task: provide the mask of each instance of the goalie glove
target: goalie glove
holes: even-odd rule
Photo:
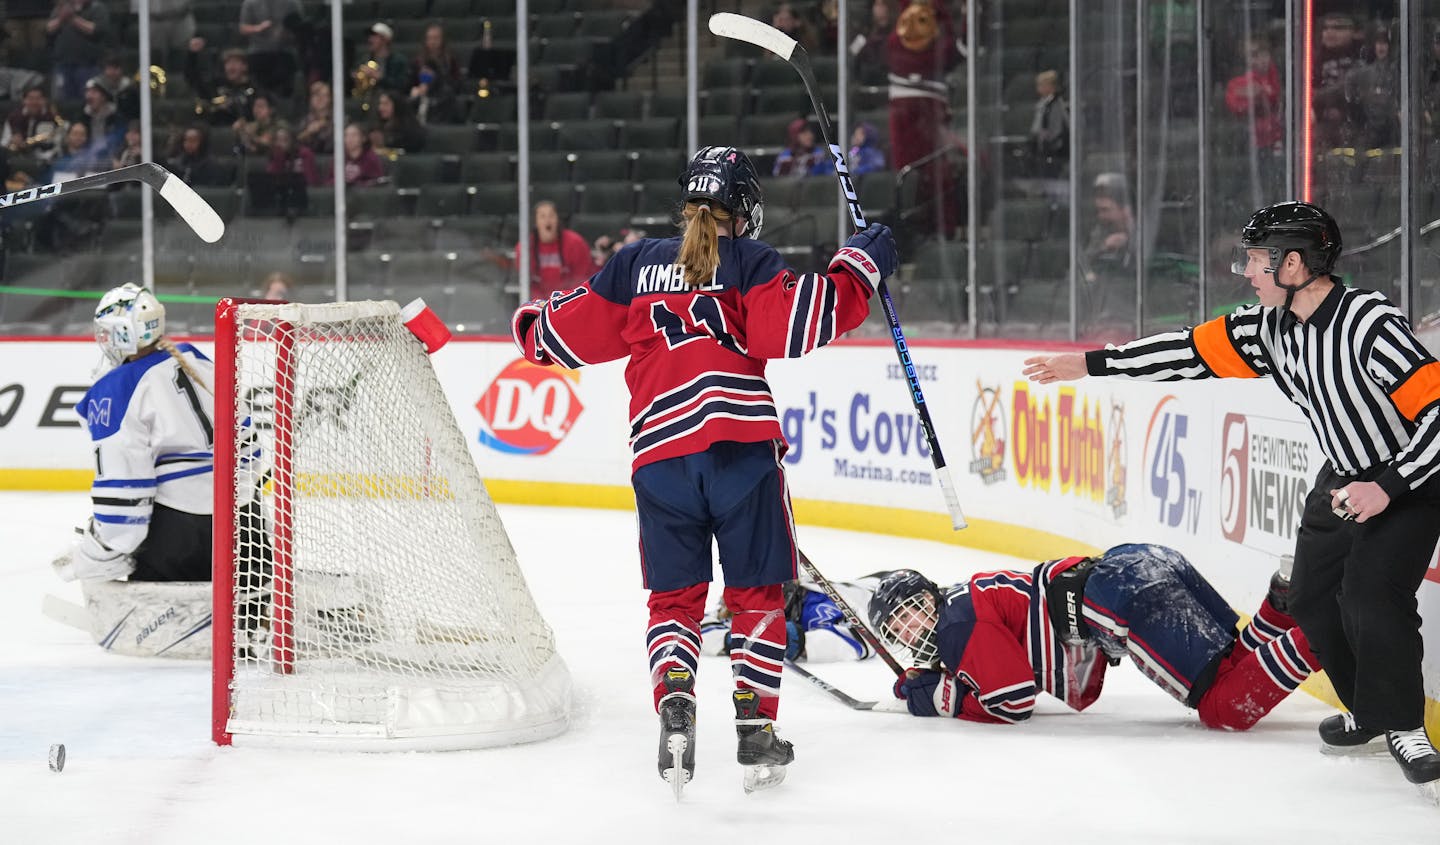
[[[895,697],[906,701],[908,710],[912,715],[929,717],[934,716],[954,717],[959,710],[963,692],[949,675],[931,670],[911,669],[896,681],[894,688]]]
[[[64,581],[85,580],[118,580],[129,576],[136,569],[133,556],[109,548],[94,533],[93,519],[85,528],[75,528],[78,536],[67,553],[60,555],[52,564],[58,576]]]
[[[532,325],[540,316],[547,302],[545,298],[536,298],[522,305],[517,309],[512,318],[512,339],[523,356],[530,357],[530,345],[526,340]],[[534,344],[535,356],[543,360],[546,356],[541,352],[537,338]]]

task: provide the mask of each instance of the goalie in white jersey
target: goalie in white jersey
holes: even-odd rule
[[[209,581],[211,577],[213,442],[213,363],[188,343],[176,344],[164,337],[164,307],[149,290],[128,283],[106,293],[95,314],[95,336],[111,368],[99,378],[77,406],[93,441],[95,478],[92,488],[93,513],[73,545],[69,556],[56,562],[57,571],[64,580]]]

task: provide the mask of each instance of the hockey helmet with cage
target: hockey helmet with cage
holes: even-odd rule
[[[1240,242],[1236,249],[1231,271],[1243,275],[1249,260],[1248,249],[1268,249],[1271,273],[1277,272],[1288,252],[1298,252],[1304,266],[1311,275],[1309,280],[1295,289],[1301,288],[1317,277],[1331,273],[1342,249],[1341,231],[1332,216],[1316,205],[1300,201],[1289,201],[1271,205],[1256,211],[1242,229]]]
[[[678,182],[682,186],[684,201],[705,200],[716,202],[732,214],[745,218],[748,222],[745,235],[757,239],[763,224],[763,193],[755,167],[746,154],[735,147],[706,146],[694,154]]]
[[[934,582],[912,568],[892,571],[881,580],[868,602],[867,613],[870,623],[881,639],[892,648],[909,650],[916,665],[929,665],[938,661],[938,609],[940,602],[939,588]]]
[[[163,336],[165,328],[165,308],[150,290],[130,282],[109,290],[102,298],[95,311],[94,322],[95,337],[105,356],[112,365],[118,365],[140,350],[152,345]]]

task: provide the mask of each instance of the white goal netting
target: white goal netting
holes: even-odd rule
[[[525,583],[508,538],[421,343],[406,330],[392,301],[322,305],[249,304],[234,306],[233,319],[217,320],[217,366],[233,357],[233,420],[217,420],[216,454],[228,446],[235,461],[228,512],[234,518],[230,560],[216,562],[217,626],[223,588],[229,595],[233,659],[216,651],[217,693],[229,697],[224,729],[238,741],[256,738],[346,746],[453,748],[486,746],[544,738],[565,729],[570,700],[569,674]]]

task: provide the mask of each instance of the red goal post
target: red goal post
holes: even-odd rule
[[[216,308],[214,594],[212,737],[217,744],[302,745],[373,750],[472,748],[543,739],[566,729],[571,698],[569,674],[524,579],[509,540],[421,342],[407,331],[393,301],[306,305],[225,299]]]

